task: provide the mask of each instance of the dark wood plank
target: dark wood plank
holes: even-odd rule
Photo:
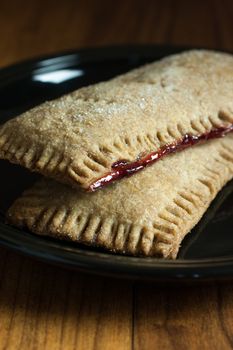
[[[132,283],[125,281],[121,282],[108,278],[85,275],[80,273],[51,266],[8,252],[1,248],[0,253],[2,257],[6,254],[4,270],[1,276],[0,303],[0,329],[1,349],[103,349],[107,344],[111,344],[111,349],[131,349],[133,308],[132,301]]]
[[[216,284],[194,286],[196,285],[176,287],[172,286],[168,287],[150,286],[140,285],[136,287],[135,312],[135,349],[190,349],[232,349],[233,336],[232,338],[233,325],[229,318],[233,310],[232,291],[232,283],[225,287],[219,287],[219,293]],[[228,320],[226,320],[226,310],[228,310]]]

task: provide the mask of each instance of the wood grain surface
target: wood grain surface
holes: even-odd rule
[[[107,350],[194,349],[233,349],[233,283],[166,286],[92,276],[51,266],[0,248],[0,349],[49,349]],[[188,45],[233,50],[233,0],[198,0],[190,1],[184,0],[136,1],[132,0],[112,1],[69,0],[65,1],[45,0],[28,2],[4,0],[0,2],[0,67],[29,58],[70,49],[113,44],[146,43]]]

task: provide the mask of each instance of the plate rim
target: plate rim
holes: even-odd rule
[[[221,279],[231,278],[233,270],[233,257],[229,256],[218,258],[214,261],[210,258],[206,258],[198,260],[194,259],[187,260],[181,259],[172,261],[164,259],[152,258],[144,258],[112,254],[107,252],[98,252],[82,248],[71,243],[65,242],[60,243],[60,241],[46,237],[35,235],[0,222],[0,244],[5,247],[27,256],[29,256],[45,262],[65,267],[76,269],[101,275],[109,275],[113,277],[125,277],[138,278],[146,280],[168,280],[173,281],[178,280],[207,280],[216,278]],[[21,241],[14,239],[19,233],[24,234],[24,239]],[[225,270],[221,271],[224,266]]]

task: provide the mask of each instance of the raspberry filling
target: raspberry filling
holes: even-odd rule
[[[212,139],[224,137],[227,133],[233,132],[233,124],[229,126],[223,126],[211,129],[210,131],[202,134],[196,135],[185,134],[182,138],[172,143],[164,145],[156,151],[150,153],[145,156],[141,156],[134,161],[128,161],[123,159],[113,163],[111,167],[111,171],[99,178],[95,181],[88,187],[88,191],[92,192],[105,186],[111,183],[124,177],[128,177],[150,165],[169,154],[181,151],[186,148],[188,148],[202,142],[204,142]]]

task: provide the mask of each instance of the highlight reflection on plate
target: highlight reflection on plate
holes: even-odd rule
[[[137,258],[110,254],[101,250],[88,248],[77,244],[58,241],[50,238],[40,237],[5,224],[4,213],[15,198],[21,193],[23,189],[30,186],[39,176],[31,173],[24,169],[0,160],[1,168],[0,197],[0,244],[28,255],[50,262],[91,272],[116,276],[155,280],[171,280],[216,278],[233,277],[233,237],[232,233],[233,221],[233,180],[228,184],[219,194],[201,221],[184,240],[177,261],[168,261],[149,258]],[[130,47],[117,47],[97,49],[92,49],[29,61],[4,69],[0,71],[0,123],[46,100],[55,98],[82,86],[108,79],[145,63],[153,61],[169,54],[182,51],[182,48],[151,46],[135,46]]]
[[[82,70],[78,69],[61,69],[56,71],[50,72],[40,72],[40,70],[36,71],[32,77],[32,80],[35,81],[45,83],[49,83],[58,84],[63,83],[75,78],[82,76],[84,73]]]

